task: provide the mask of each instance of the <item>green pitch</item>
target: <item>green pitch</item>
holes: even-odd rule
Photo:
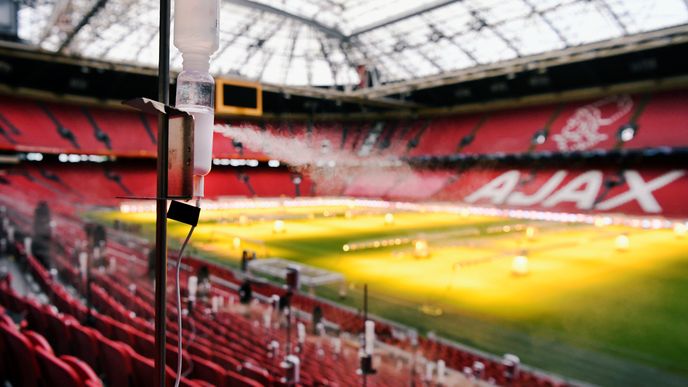
[[[336,287],[315,289],[317,294],[353,307],[361,307],[361,285],[368,282],[371,295],[370,309],[374,314],[500,355],[509,352],[519,355],[524,363],[587,382],[606,385],[688,385],[688,239],[680,239],[670,230],[641,230],[618,227],[597,227],[586,225],[538,224],[501,218],[472,216],[443,213],[393,213],[393,223],[382,212],[374,213],[363,209],[314,207],[297,209],[281,209],[205,211],[192,240],[192,250],[205,257],[236,266],[242,249],[257,251],[258,257],[279,257],[343,273],[349,283],[347,296],[341,300]],[[154,214],[99,214],[104,219],[143,224],[145,233],[153,235]],[[527,255],[527,275],[513,275],[512,268],[514,256]],[[186,235],[187,227],[170,221],[170,236],[179,240]],[[614,240],[626,232],[631,243],[628,251],[617,251]],[[428,257],[418,257],[413,245],[416,240],[427,241]],[[537,231],[532,239],[525,236],[528,225]],[[283,220],[284,231],[275,230],[275,220]]]

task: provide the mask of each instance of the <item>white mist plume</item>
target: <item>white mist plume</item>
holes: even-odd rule
[[[324,147],[319,143],[303,138],[279,136],[267,131],[261,131],[251,127],[240,127],[228,125],[215,125],[215,131],[229,138],[242,143],[244,147],[254,151],[260,152],[272,158],[285,162],[302,174],[307,175],[316,183],[319,189],[327,191],[332,188],[350,184],[365,175],[366,183],[371,182],[389,186],[392,180],[400,182],[412,176],[413,172],[409,165],[394,155],[373,155],[361,158],[354,150],[340,149],[336,146]]]

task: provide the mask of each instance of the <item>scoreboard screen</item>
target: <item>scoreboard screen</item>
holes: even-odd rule
[[[221,114],[261,116],[263,111],[262,104],[262,86],[258,83],[240,80],[224,79],[216,79],[216,112]]]

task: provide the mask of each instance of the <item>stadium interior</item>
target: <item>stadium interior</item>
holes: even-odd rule
[[[400,0],[197,0],[216,7],[218,41],[207,71],[214,77],[211,169],[198,183],[201,119],[191,120],[175,97],[183,94],[183,59],[177,34],[176,2],[129,0],[0,0],[0,382],[5,386],[92,386],[688,386],[688,204],[688,1],[679,0]]]

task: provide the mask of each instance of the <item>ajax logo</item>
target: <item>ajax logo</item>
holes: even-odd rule
[[[630,96],[626,95],[608,97],[582,107],[578,108],[568,120],[561,132],[552,136],[560,151],[577,151],[590,149],[597,144],[604,141],[608,138],[608,134],[600,133],[599,129],[603,126],[611,125],[630,112],[633,106],[633,102]]]

